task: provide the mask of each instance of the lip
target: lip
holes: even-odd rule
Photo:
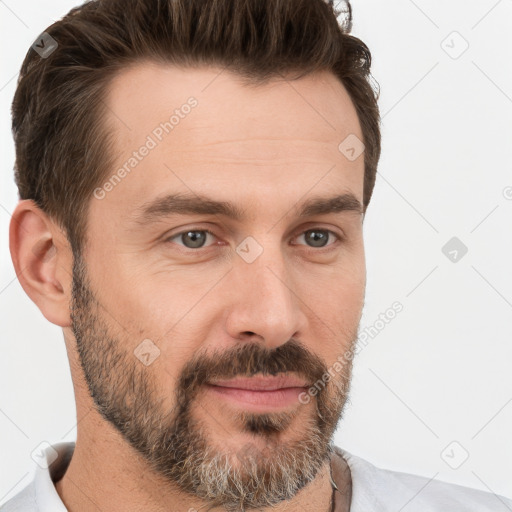
[[[280,390],[288,388],[305,388],[310,385],[304,380],[300,378],[292,376],[281,376],[265,376],[243,377],[226,380],[220,380],[210,381],[208,384],[225,388],[234,388],[243,390],[260,391],[271,391]]]
[[[305,392],[307,388],[301,387],[284,388],[272,390],[252,390],[218,386],[212,385],[207,385],[207,390],[214,396],[243,408],[243,409],[261,413],[286,408],[295,407],[301,404],[299,398],[301,393]]]
[[[301,393],[305,392],[308,386],[307,382],[297,377],[277,376],[279,377],[263,377],[239,378],[223,381],[214,381],[207,383],[206,387],[209,392],[216,397],[229,402],[252,412],[266,412],[286,408],[295,407],[301,404],[299,397]]]

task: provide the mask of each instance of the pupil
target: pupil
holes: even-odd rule
[[[182,236],[182,240],[188,248],[196,248],[200,247],[204,244],[206,237],[204,232],[200,231],[190,231],[188,232],[183,234]],[[192,240],[192,244],[187,244],[187,243],[184,237],[188,237]]]
[[[321,247],[324,246],[327,240],[327,238],[326,233],[320,231],[311,231],[307,232],[313,236],[311,238],[315,245],[313,246],[317,247]],[[320,244],[317,244],[318,241],[320,241]]]
[[[182,235],[182,240],[187,247],[192,248],[196,248],[200,247],[204,244],[206,239],[205,232],[201,231],[190,231]],[[325,232],[319,231],[311,230],[307,232],[309,236],[310,240],[315,247],[324,247],[327,241],[327,236]],[[185,241],[187,236],[191,242],[191,245]]]

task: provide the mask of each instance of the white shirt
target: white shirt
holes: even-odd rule
[[[512,512],[512,500],[499,495],[445,482],[439,481],[416,475],[378,468],[369,462],[336,446],[335,451],[343,456],[350,468],[352,481],[352,496],[350,512]],[[31,482],[16,495],[0,508],[0,512],[68,512],[54,487],[54,479],[59,479],[66,470],[75,446],[75,442],[66,442],[52,445],[45,449],[41,462],[33,468]],[[58,455],[56,460],[54,449]]]

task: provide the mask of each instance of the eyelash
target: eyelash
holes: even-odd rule
[[[331,234],[336,238],[335,242],[322,247],[317,248],[305,245],[306,248],[315,252],[319,253],[327,251],[338,245],[336,242],[342,242],[346,238],[337,232],[325,228],[317,227],[311,227],[293,237],[296,238],[311,231],[319,231]],[[211,231],[207,229],[193,229],[188,229],[172,235],[164,240],[165,243],[174,243],[171,241],[189,232],[204,232],[216,237],[216,235]],[[183,245],[178,244],[181,250],[188,253],[199,253],[203,251],[213,246],[200,247],[195,249],[186,247]]]

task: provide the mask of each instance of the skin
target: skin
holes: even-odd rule
[[[243,86],[235,75],[212,66],[184,70],[170,65],[140,63],[119,73],[109,87],[106,120],[114,133],[117,164],[121,166],[155,128],[192,95],[199,104],[114,188],[101,199],[91,198],[88,215],[88,240],[80,260],[75,260],[63,231],[30,200],[20,201],[12,217],[10,235],[12,257],[21,285],[49,321],[62,327],[71,369],[77,408],[77,442],[70,466],[55,488],[69,511],[268,510],[279,512],[303,510],[330,511],[332,494],[327,449],[348,397],[352,358],[343,360],[343,367],[309,403],[297,403],[270,414],[253,414],[241,405],[211,395],[204,383],[213,376],[228,378],[278,370],[316,382],[355,342],[363,308],[366,279],[362,214],[352,211],[297,218],[295,207],[310,197],[351,193],[363,203],[364,156],[350,162],[337,147],[351,133],[363,139],[356,111],[343,85],[330,73],[322,72],[293,81],[275,80],[257,87]],[[249,212],[246,220],[238,221],[218,215],[172,215],[141,227],[134,220],[139,207],[163,193],[190,192],[233,203]],[[235,250],[247,236],[253,237],[264,251],[249,264]],[[161,352],[148,366],[142,363],[133,352],[147,339]],[[325,248],[313,245],[306,231],[314,228],[344,235],[342,242],[331,234]],[[175,234],[211,229],[203,247],[194,248],[191,240]],[[222,481],[236,476],[249,495]]]

